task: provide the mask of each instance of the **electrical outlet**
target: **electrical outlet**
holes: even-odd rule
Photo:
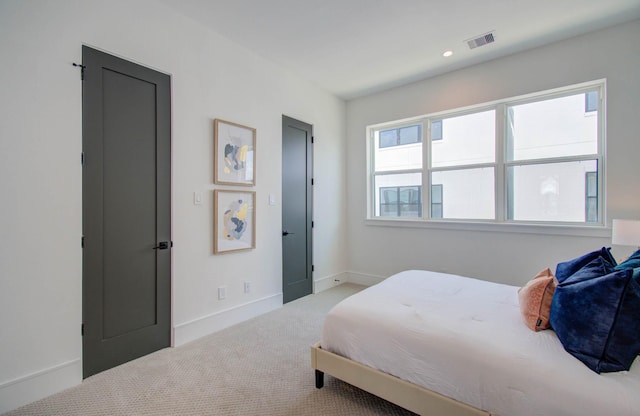
[[[250,282],[246,281],[244,283],[244,293],[250,293],[251,289],[251,285]]]
[[[227,287],[225,286],[223,286],[218,288],[218,299],[221,300],[225,299],[226,297],[226,291]]]

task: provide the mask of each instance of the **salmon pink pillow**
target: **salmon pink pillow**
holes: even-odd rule
[[[518,294],[521,313],[527,326],[534,331],[538,331],[550,328],[549,324],[551,305],[557,282],[549,267],[539,273],[523,287],[518,290]]]

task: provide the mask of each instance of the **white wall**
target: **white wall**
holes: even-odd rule
[[[315,149],[314,255],[317,285],[326,286],[346,270],[345,209],[345,103],[155,2],[149,1],[40,1],[0,0],[0,193],[2,197],[0,225],[0,413],[81,382],[81,197],[81,86],[79,70],[71,65],[82,60],[81,45],[86,44],[172,75],[173,159],[173,323],[177,345],[281,305],[281,119],[282,113],[314,125]],[[213,118],[220,118],[257,128],[257,248],[251,251],[214,256],[212,235],[213,171]],[[193,205],[193,191],[204,192],[204,205]],[[217,287],[227,285],[227,300],[217,301]],[[252,293],[241,293],[244,280],[251,281]],[[234,272],[231,264],[240,261],[246,266],[242,272]],[[272,193],[278,198],[276,206],[268,206],[268,195]]]
[[[607,191],[606,200],[608,225],[615,218],[640,219],[640,194],[637,190],[640,182],[640,140],[638,125],[640,110],[640,50],[635,40],[640,39],[640,20],[503,58],[351,101],[347,105],[348,166],[347,173],[348,204],[349,268],[352,274],[364,281],[386,276],[407,268],[420,268],[480,277],[488,280],[522,285],[543,267],[554,267],[557,262],[611,243],[605,231],[588,237],[572,235],[561,230],[551,234],[529,234],[530,229],[512,227],[516,232],[502,232],[506,227],[460,229],[375,226],[366,221],[366,161],[365,156],[366,126],[452,109],[603,78],[607,79],[608,120],[607,125]],[[616,255],[630,249],[614,247]]]

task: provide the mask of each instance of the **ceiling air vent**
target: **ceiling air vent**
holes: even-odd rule
[[[473,49],[491,43],[493,43],[495,39],[494,38],[493,32],[490,32],[483,35],[481,35],[475,38],[470,39],[466,41],[470,49]]]

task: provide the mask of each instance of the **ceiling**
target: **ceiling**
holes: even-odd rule
[[[640,18],[640,0],[413,0],[160,0],[176,11],[205,25],[222,36],[291,71],[346,100],[422,79],[623,22]],[[488,33],[493,31],[495,42],[473,49],[467,46],[466,40]],[[449,58],[441,56],[446,49],[454,52]]]

